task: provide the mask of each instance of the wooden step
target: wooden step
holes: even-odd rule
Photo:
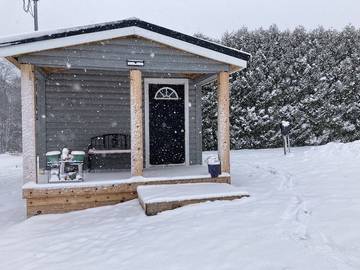
[[[143,186],[137,186],[138,199],[147,216],[148,215],[155,215],[160,212],[177,208],[183,206],[207,201],[226,200],[230,200],[239,199],[245,197],[249,197],[249,194],[229,184],[217,183],[196,183],[192,184],[159,185]]]

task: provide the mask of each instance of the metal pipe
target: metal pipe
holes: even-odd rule
[[[288,134],[287,138],[287,142],[288,152],[290,153],[291,152],[290,149],[290,138]]]
[[[38,5],[38,0],[33,0],[34,2],[34,30],[37,31],[38,31],[38,7],[37,3]]]

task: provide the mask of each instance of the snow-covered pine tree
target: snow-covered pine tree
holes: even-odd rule
[[[343,31],[326,30],[321,27],[308,32],[302,27],[298,27],[292,31],[280,31],[276,26],[272,26],[268,29],[260,29],[252,31],[242,28],[235,32],[225,33],[221,41],[225,45],[244,50],[251,53],[253,57],[249,67],[243,71],[233,74],[231,82],[231,143],[233,148],[259,148],[280,146],[282,142],[279,130],[279,124],[281,120],[289,120],[292,125],[291,138],[294,145],[313,145],[322,144],[332,141],[352,141],[360,138],[360,88],[360,30],[348,25]],[[216,83],[204,88],[203,99],[203,143],[204,149],[216,149]]]

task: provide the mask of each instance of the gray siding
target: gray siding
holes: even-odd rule
[[[41,168],[45,167],[46,160],[45,156],[46,150],[46,118],[45,91],[46,85],[45,87],[46,80],[45,76],[37,72],[36,73],[36,79],[35,83],[36,89],[36,104],[37,102],[36,128],[37,142],[36,147],[37,155],[39,158],[39,164]]]
[[[144,71],[155,72],[171,72],[194,73],[212,73],[229,70],[229,65],[202,57],[148,40],[141,38],[131,37],[133,38],[122,38],[68,47],[33,53],[19,56],[20,63],[30,63],[39,66],[81,69],[85,68],[89,69],[106,70],[128,70],[127,59],[140,59],[145,61],[145,67],[138,67]]]
[[[201,164],[202,158],[202,154],[201,149],[198,144],[198,139],[200,135],[198,131],[199,129],[197,125],[198,125],[198,113],[197,108],[201,105],[199,102],[197,93],[196,88],[194,84],[190,79],[189,82],[189,101],[190,105],[189,110],[189,152],[190,164]],[[201,121],[200,124],[201,126]]]
[[[91,137],[108,133],[121,133],[130,134],[130,110],[129,79],[126,73],[103,71],[96,71],[71,70],[63,73],[54,73],[49,75],[46,80],[46,92],[44,82],[41,99],[38,99],[38,106],[39,114],[46,116],[41,118],[41,123],[38,130],[39,148],[39,156],[43,155],[46,151],[56,150],[65,147],[75,150],[86,150]],[[189,108],[189,148],[190,164],[201,164],[201,95],[200,89],[196,88],[192,80],[189,80],[189,101],[191,105]],[[154,75],[144,73],[143,78],[153,77]],[[40,164],[42,168],[45,165],[44,160]],[[162,75],[158,74],[154,77],[160,77]],[[46,141],[46,144],[41,142]]]
[[[65,74],[51,74],[46,81],[46,138],[47,150],[59,149],[66,146],[72,149],[85,150],[90,141],[91,137],[108,133],[124,133],[129,134],[130,124],[129,90],[129,81],[127,77],[112,73],[90,74],[73,72]]]
[[[196,158],[195,164],[202,164],[202,106],[201,102],[202,88],[200,85],[195,84],[194,86],[196,94],[196,107],[195,105],[196,122],[195,127],[196,125],[195,136],[194,134],[196,149],[194,155]]]

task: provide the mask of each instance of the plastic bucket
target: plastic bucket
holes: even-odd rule
[[[61,154],[60,151],[49,151],[51,152],[47,152],[46,155],[47,163],[55,163],[59,162],[60,154]]]
[[[221,173],[221,164],[219,160],[216,156],[211,156],[207,159],[208,167],[208,171],[212,178],[214,178],[218,177]]]
[[[85,158],[85,152],[83,151],[73,151],[71,152],[72,158],[72,160],[78,162],[84,162]]]

